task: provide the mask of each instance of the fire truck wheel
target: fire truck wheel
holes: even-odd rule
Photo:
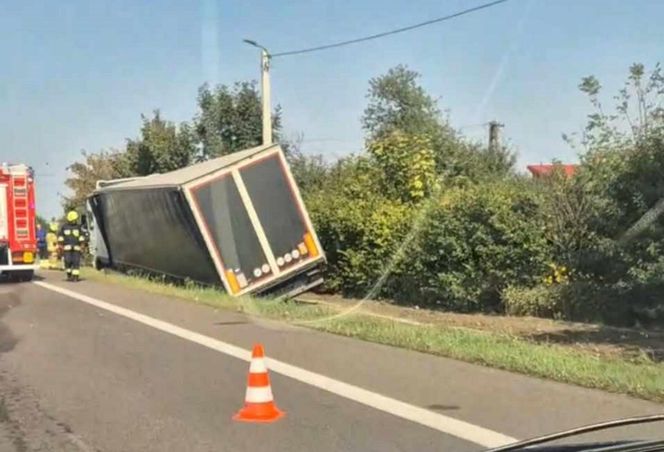
[[[27,270],[25,271],[17,271],[11,272],[10,277],[11,280],[17,282],[28,282],[32,280],[34,276],[34,271],[32,270]]]

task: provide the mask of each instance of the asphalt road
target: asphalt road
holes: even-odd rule
[[[602,420],[664,411],[664,406],[626,397],[536,379],[450,360],[264,321],[258,322],[249,317],[111,285],[85,281],[75,285],[62,282],[62,274],[46,274],[45,284],[0,285],[0,451],[81,451],[367,451],[482,450],[484,446],[504,442],[505,436],[520,439]],[[230,419],[243,403],[248,363],[223,351],[237,346],[249,350],[255,341],[264,343],[268,357],[275,359],[271,379],[276,402],[288,415],[275,424],[239,424]],[[628,436],[653,437],[661,435],[662,425],[631,429]],[[218,350],[172,332],[180,331],[224,345]],[[71,296],[52,290],[58,287],[77,292]],[[613,438],[626,434],[622,431],[594,437]],[[427,427],[422,419],[431,421],[436,428]],[[113,312],[111,306],[130,310]]]

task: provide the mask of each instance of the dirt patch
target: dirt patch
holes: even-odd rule
[[[462,328],[514,336],[538,343],[555,343],[574,347],[601,355],[618,355],[632,359],[641,359],[645,357],[657,362],[664,362],[664,331],[618,328],[601,325],[559,321],[530,317],[517,317],[476,314],[461,314],[398,306],[390,303],[377,301],[365,301],[354,312],[361,312],[402,321],[453,328]],[[339,296],[314,294],[307,294],[299,298],[305,301],[320,303],[335,307],[341,311],[356,307],[361,300],[344,298]]]

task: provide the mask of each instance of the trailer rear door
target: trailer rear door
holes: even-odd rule
[[[193,207],[193,211],[226,289],[235,295],[245,293],[281,278],[324,258],[319,244],[282,154],[278,151],[270,151],[252,160],[227,168],[198,180],[186,187],[186,193]]]
[[[231,292],[236,293],[250,288],[271,274],[271,268],[240,192],[232,174],[228,172],[198,186],[192,191],[197,209],[202,217],[204,228],[204,234],[212,242],[215,261],[220,268]]]
[[[250,198],[277,264],[279,274],[319,256],[320,252],[314,236],[311,231],[304,207],[300,201],[293,182],[289,180],[285,163],[277,152],[265,158],[241,168],[240,173]]]

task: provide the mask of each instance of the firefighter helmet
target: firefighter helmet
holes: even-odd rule
[[[58,230],[58,224],[54,222],[51,222],[49,225],[49,227],[50,231],[56,233]]]
[[[77,221],[79,216],[77,212],[72,210],[67,215],[67,221],[71,223],[73,223]]]

